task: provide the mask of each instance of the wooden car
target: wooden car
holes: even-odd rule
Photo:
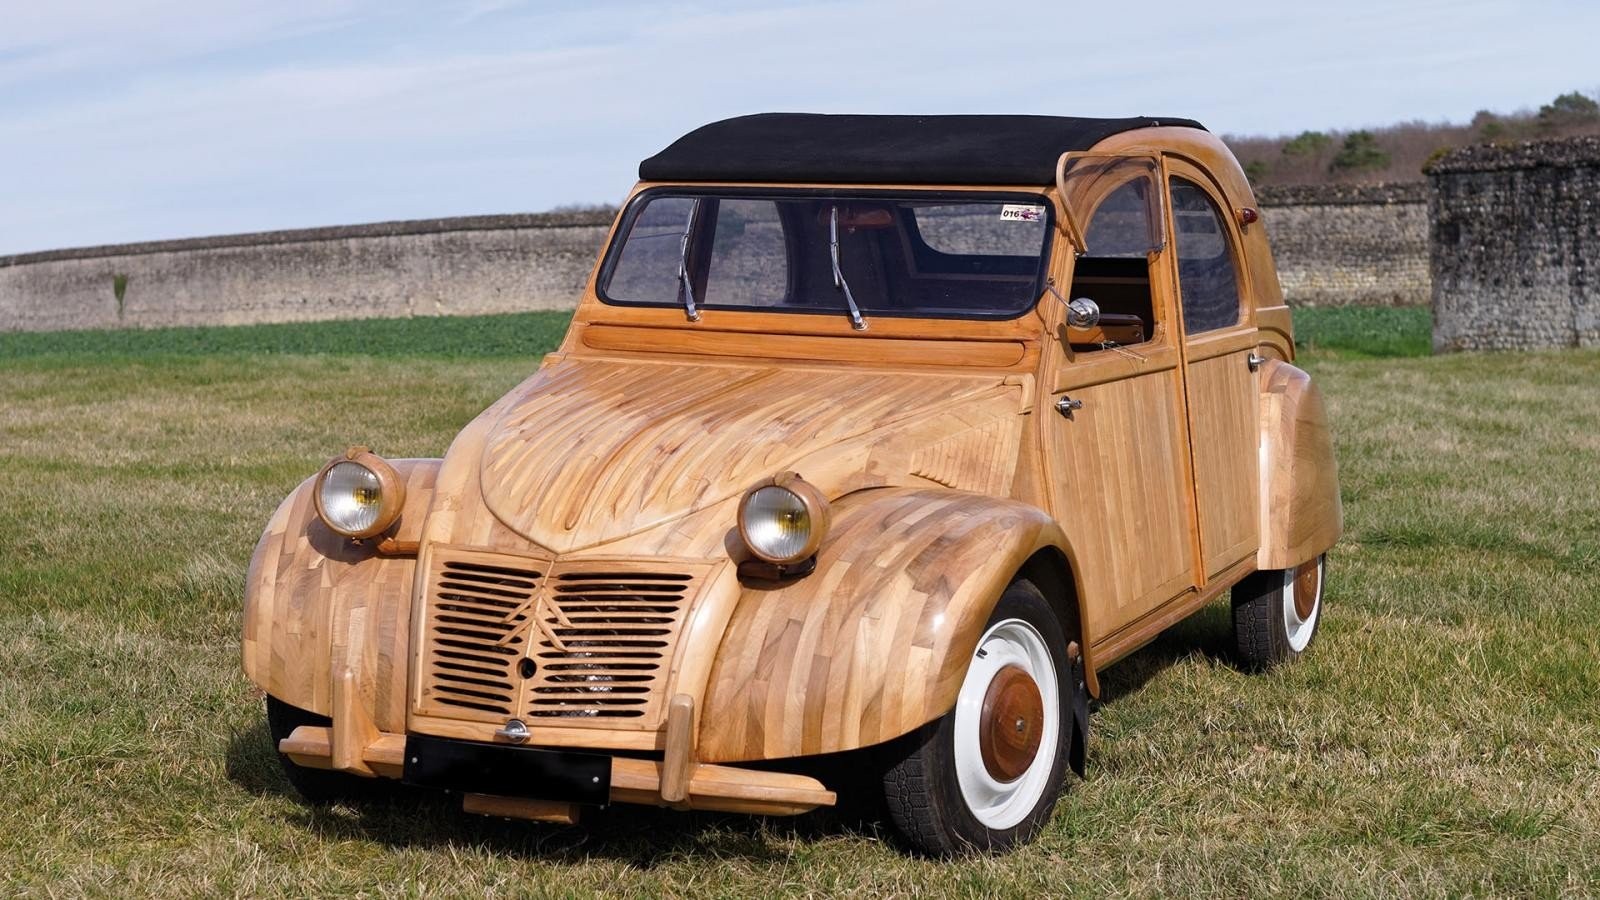
[[[787,815],[837,803],[835,773],[868,773],[910,845],[935,854],[1005,848],[1033,838],[1048,820],[1069,770],[1084,772],[1089,705],[1104,669],[1230,590],[1239,661],[1264,668],[1304,653],[1321,619],[1325,558],[1343,525],[1324,402],[1294,358],[1291,322],[1248,182],[1222,142],[1189,120],[984,116],[781,116],[741,117],[698,128],[644,163],[560,347],[529,378],[464,427],[442,459],[387,459],[354,446],[298,487],[271,518],[250,565],[243,640],[244,671],[266,694],[271,731],[293,784],[312,801],[351,796],[388,778],[458,792],[469,812],[571,823],[585,806],[622,803]]]

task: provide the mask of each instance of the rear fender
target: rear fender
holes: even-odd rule
[[[1256,568],[1263,570],[1288,569],[1312,559],[1334,546],[1342,533],[1342,510],[1337,469],[1326,409],[1320,390],[1303,370],[1280,360],[1267,360],[1261,368],[1260,519],[1261,539]]]

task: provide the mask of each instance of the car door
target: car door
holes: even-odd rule
[[[1063,178],[1062,192],[1085,236],[1086,254],[1060,253],[1051,290],[1063,303],[1053,305],[1053,338],[1044,372],[1049,400],[1042,425],[1051,508],[1074,549],[1085,606],[1084,634],[1091,647],[1132,646],[1140,620],[1196,585],[1194,511],[1176,310],[1163,220],[1160,162],[1150,157],[1085,157],[1072,161],[1076,176]],[[1074,329],[1066,323],[1065,301],[1086,296],[1100,306],[1100,321],[1092,327]]]
[[[1190,442],[1194,475],[1200,550],[1204,578],[1209,582],[1255,554],[1259,543],[1258,415],[1259,391],[1252,358],[1258,341],[1251,304],[1244,302],[1248,290],[1235,217],[1221,190],[1200,168],[1180,159],[1166,160],[1174,262],[1177,276]]]

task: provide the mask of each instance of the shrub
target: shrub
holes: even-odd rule
[[[1380,147],[1372,132],[1365,130],[1351,132],[1345,139],[1341,148],[1330,164],[1330,170],[1347,172],[1377,169],[1382,169],[1388,166],[1391,158],[1390,154]]]
[[[1540,107],[1537,117],[1540,128],[1551,130],[1600,122],[1600,102],[1581,93],[1576,91],[1560,95],[1551,102]]]
[[[1299,135],[1285,143],[1282,149],[1282,153],[1287,156],[1308,156],[1315,155],[1323,150],[1330,144],[1332,139],[1325,133],[1317,131],[1304,131]]]

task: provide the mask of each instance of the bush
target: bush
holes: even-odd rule
[[[1285,143],[1282,149],[1282,153],[1287,156],[1313,156],[1325,149],[1331,142],[1331,138],[1327,134],[1317,131],[1304,131],[1299,135]]]
[[[1388,166],[1391,158],[1390,154],[1380,147],[1375,136],[1370,131],[1361,130],[1352,133],[1347,136],[1340,150],[1330,165],[1330,170],[1351,172],[1384,168]]]
[[[1558,129],[1600,122],[1600,103],[1584,94],[1575,91],[1557,96],[1551,103],[1540,106],[1537,116],[1540,127],[1544,129]]]

